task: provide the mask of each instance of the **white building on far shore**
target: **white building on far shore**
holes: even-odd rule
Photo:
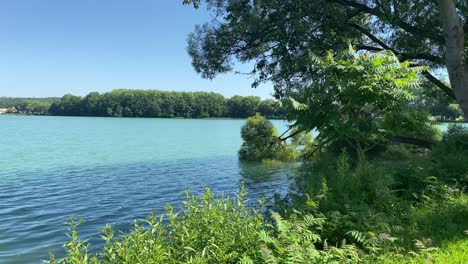
[[[5,108],[0,108],[0,114],[3,114],[7,112],[9,110]]]

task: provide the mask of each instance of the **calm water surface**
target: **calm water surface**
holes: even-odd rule
[[[236,154],[241,144],[240,129],[245,120],[134,119],[112,118],[10,116],[9,116],[5,115],[0,117],[0,263],[37,263],[47,258],[48,252],[55,252],[59,257],[63,256],[61,245],[66,241],[64,221],[71,215],[85,218],[85,222],[79,228],[81,238],[90,238],[91,244],[100,245],[99,229],[108,223],[122,230],[128,230],[133,220],[147,216],[154,208],[158,213],[168,203],[178,205],[183,196],[184,187],[189,187],[194,193],[200,193],[204,186],[209,186],[216,192],[235,193],[241,181],[245,181],[247,190],[252,200],[277,192],[283,193],[287,191],[288,179],[293,176],[291,168],[270,168],[257,164],[239,163]],[[280,132],[285,130],[284,121],[273,121]]]

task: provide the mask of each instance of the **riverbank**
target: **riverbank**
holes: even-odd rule
[[[68,255],[64,260],[79,259],[90,259],[98,263],[186,263],[191,261],[197,263],[420,263],[430,263],[449,257],[440,263],[465,263],[468,259],[468,196],[466,192],[468,165],[468,130],[461,127],[450,127],[430,152],[403,145],[392,145],[362,163],[356,162],[345,150],[338,154],[329,152],[303,163],[293,181],[288,196],[275,196],[274,203],[266,207],[247,205],[243,187],[233,199],[223,195],[217,197],[208,188],[201,196],[188,193],[181,207],[166,206],[165,216],[158,214],[137,223],[133,231],[115,239],[113,237],[115,231],[109,227],[102,229],[105,246],[91,252],[79,236],[79,225],[73,221],[69,224],[72,240],[66,244]]]

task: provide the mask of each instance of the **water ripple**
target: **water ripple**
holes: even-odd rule
[[[283,170],[264,170],[264,178],[258,176],[259,165],[240,164],[235,157],[221,157],[213,159],[191,159],[166,162],[138,163],[116,166],[100,166],[93,168],[62,168],[59,176],[38,175],[34,178],[4,182],[0,187],[0,257],[0,263],[38,263],[42,259],[46,258],[49,251],[57,253],[61,257],[63,253],[60,247],[66,240],[64,223],[70,215],[86,218],[79,230],[82,238],[89,238],[91,243],[95,244],[94,249],[102,243],[99,238],[99,230],[106,224],[112,224],[122,230],[129,230],[134,219],[146,217],[154,209],[160,213],[168,202],[178,206],[184,195],[184,190],[187,186],[195,193],[200,193],[205,186],[210,186],[215,193],[225,192],[231,194],[238,190],[240,180],[245,181],[247,190],[254,200],[276,191],[284,192],[287,185],[288,173]],[[250,178],[251,169],[256,177]]]
[[[59,257],[64,255],[61,247],[66,241],[64,222],[72,215],[78,218],[82,217],[86,220],[79,228],[80,238],[89,240],[94,246],[90,250],[96,250],[101,243],[98,230],[108,223],[123,231],[132,229],[132,220],[147,217],[153,209],[162,214],[165,204],[179,205],[187,186],[196,194],[202,193],[204,186],[210,186],[214,192],[232,194],[238,190],[240,181],[245,181],[246,188],[252,200],[260,199],[263,195],[270,195],[274,192],[284,193],[287,189],[289,170],[269,169],[259,165],[239,163],[235,154],[241,143],[239,132],[244,120],[192,120],[77,118],[0,116],[0,125],[4,136],[0,138],[0,263],[40,263],[41,259],[46,259],[49,252],[54,252]]]

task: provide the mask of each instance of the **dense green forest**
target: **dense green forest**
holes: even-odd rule
[[[60,100],[53,103],[50,107],[49,111],[52,115],[75,116],[96,116],[119,117],[159,117],[170,118],[174,117],[195,118],[225,117],[240,118],[245,118],[259,112],[270,118],[276,118],[283,117],[284,113],[280,106],[279,102],[272,100],[262,100],[258,97],[252,96],[237,96],[227,99],[220,94],[205,92],[174,92],[150,90],[135,90],[122,89],[100,94],[94,91],[83,97],[68,95],[63,96]]]
[[[270,99],[262,100],[258,97],[252,96],[234,96],[230,98],[226,98],[219,94],[206,92],[175,92],[148,90],[133,90],[121,89],[102,94],[92,92],[83,97],[68,94],[62,97],[34,98],[0,97],[0,108],[16,107],[17,111],[22,114],[45,115],[76,116],[138,117],[175,117],[198,118],[220,117],[245,118],[258,113],[268,118],[285,118],[285,111],[279,101]],[[452,100],[446,97],[429,83],[425,82],[421,88],[417,89],[415,99],[409,103],[409,106],[423,112],[427,112],[437,120],[444,121],[460,120],[463,114],[459,106]]]
[[[175,117],[192,118],[216,118],[220,117],[241,118],[246,118],[258,112],[269,118],[284,118],[284,111],[278,101],[269,99],[263,100],[255,96],[234,96],[230,98],[225,98],[221,94],[206,92],[175,92],[151,90],[136,90],[121,89],[101,94],[92,92],[83,97],[68,94],[60,98],[0,98],[0,107],[10,107],[15,106],[20,113],[29,114],[68,116],[92,116],[115,117],[156,117],[171,118]]]

